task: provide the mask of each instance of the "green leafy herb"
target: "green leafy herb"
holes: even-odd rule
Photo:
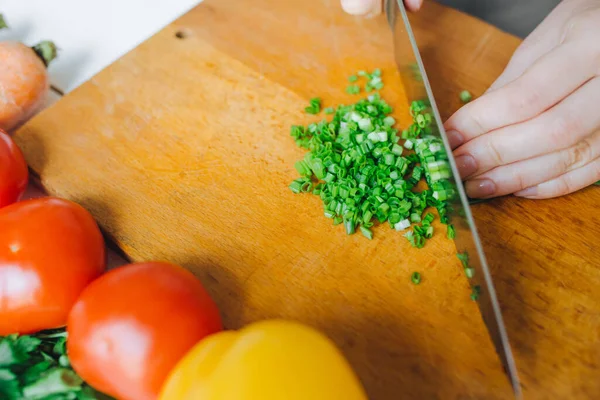
[[[456,234],[455,233],[455,229],[453,225],[451,224],[450,223],[447,227],[447,235],[448,239],[454,239]]]
[[[360,86],[356,85],[350,85],[346,87],[346,92],[349,94],[355,95],[360,93]]]
[[[291,127],[291,136],[299,147],[308,150],[303,159],[294,164],[300,176],[289,185],[293,193],[312,193],[322,200],[325,217],[331,219],[334,225],[343,225],[346,234],[352,234],[359,230],[368,240],[373,238],[374,227],[387,222],[392,229],[399,231],[407,230],[404,235],[414,248],[423,248],[427,240],[434,236],[434,213],[425,211],[435,208],[441,223],[447,225],[446,236],[453,240],[457,234],[451,222],[453,211],[452,203],[457,195],[457,189],[454,185],[448,157],[444,145],[437,132],[430,104],[426,101],[413,101],[410,106],[411,124],[400,132],[396,127],[396,120],[391,116],[392,108],[378,93],[373,93],[353,104],[326,108],[327,119],[301,126],[295,125]],[[363,89],[367,92],[383,89],[382,72],[377,69],[370,73],[362,70],[348,79],[351,84],[345,90],[351,94],[359,94],[362,87],[355,83],[361,78],[366,81]],[[468,254],[458,254],[467,276],[472,279],[475,270],[468,265]],[[310,111],[320,112],[320,99],[318,103],[311,101]],[[411,278],[416,285],[420,280],[420,274],[415,272]],[[427,183],[427,188],[422,191],[419,181]]]
[[[46,331],[33,335],[11,335],[0,338],[0,399],[7,400],[78,400],[109,399],[111,398],[96,391],[86,384],[82,380],[71,368],[66,351],[66,333],[63,328],[58,330]]]
[[[461,102],[466,103],[470,102],[472,100],[472,96],[470,92],[467,90],[462,90],[459,95]]]
[[[409,228],[412,223],[421,223],[404,235],[413,247],[422,248],[434,233],[434,213],[424,211],[429,207],[437,208],[441,223],[448,224],[450,206],[448,202],[456,192],[448,180],[451,176],[447,157],[442,142],[433,136],[431,110],[426,102],[418,101],[411,104],[410,110],[413,120],[411,127],[401,135],[407,140],[403,143],[394,118],[390,116],[392,108],[377,92],[350,105],[342,105],[327,111],[334,112],[330,119],[312,123],[305,127],[295,125],[291,127],[291,135],[299,146],[308,150],[304,158],[294,165],[300,176],[288,186],[295,193],[310,192],[320,197],[323,203],[325,216],[333,220],[334,225],[343,224],[347,234],[352,234],[358,230],[370,240],[373,236],[372,226],[388,222],[391,228],[400,231]],[[366,78],[367,84],[377,88],[381,82],[381,70],[376,69],[371,73],[359,70],[357,76]],[[428,189],[418,191],[414,188],[424,178],[429,185]],[[414,149],[415,153],[404,155],[404,148]],[[356,85],[351,85],[352,94],[361,89]]]
[[[473,278],[475,271],[473,268],[469,267],[466,267],[464,268],[465,274],[469,279]]]
[[[0,29],[8,28],[8,26],[5,20],[3,15],[1,13],[0,16]]]
[[[457,257],[461,262],[464,268],[468,267],[468,264],[469,258],[468,254],[465,250],[465,252],[457,254]]]
[[[371,239],[373,238],[373,234],[371,230],[370,229],[365,227],[366,226],[360,226],[360,230],[361,232],[366,238]]]
[[[457,254],[457,258],[460,260],[466,275],[469,279],[473,278],[475,272],[474,268],[470,267],[469,264],[469,257],[468,253],[465,251]]]
[[[477,301],[481,292],[481,287],[478,285],[476,285],[472,287],[472,292],[470,296],[472,301]]]
[[[311,114],[318,114],[321,110],[321,99],[319,98],[313,98],[310,100],[310,104],[309,106],[305,108],[305,112]]]
[[[420,284],[421,280],[421,274],[418,272],[413,272],[411,276],[411,280],[413,284],[417,285]]]

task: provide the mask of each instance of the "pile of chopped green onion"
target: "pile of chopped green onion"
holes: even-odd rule
[[[323,203],[325,216],[333,220],[334,225],[343,224],[347,234],[353,234],[358,230],[369,239],[373,238],[373,226],[387,222],[392,229],[403,231],[411,228],[404,235],[414,248],[422,248],[434,233],[433,221],[435,217],[432,212],[425,212],[429,208],[436,208],[441,223],[448,225],[446,234],[449,239],[455,239],[455,228],[450,222],[451,204],[457,194],[456,189],[451,181],[450,164],[441,139],[434,135],[434,121],[428,102],[415,100],[410,106],[412,124],[401,132],[395,128],[396,120],[391,116],[392,108],[378,93],[372,93],[353,104],[324,108],[324,113],[332,117],[304,126],[292,125],[291,134],[298,146],[308,150],[304,158],[294,165],[300,176],[288,186],[295,193],[312,193],[320,197]],[[367,81],[364,90],[368,93],[382,89],[381,71],[377,69],[371,73],[360,71],[348,79],[351,84],[345,89],[348,94],[360,94],[361,88],[357,83],[362,77]],[[472,279],[476,270],[469,266],[468,253],[458,253],[467,278]],[[318,114],[321,110],[321,100],[313,97],[305,111],[310,114]],[[481,291],[481,287],[475,284],[472,288],[471,299],[477,301]],[[421,274],[415,271],[410,277],[415,286],[421,282]],[[416,185],[421,181],[426,181],[427,189],[419,191]],[[461,93],[461,98],[467,99],[467,93]]]
[[[449,202],[456,193],[449,180],[451,176],[449,163],[441,140],[431,136],[434,121],[426,102],[414,101],[409,108],[414,123],[401,132],[395,128],[396,120],[391,116],[392,108],[378,93],[373,93],[351,105],[341,105],[336,108],[328,107],[324,111],[333,117],[305,126],[292,126],[291,135],[299,146],[308,150],[304,158],[294,165],[300,176],[290,184],[290,189],[295,193],[312,193],[322,198],[325,217],[332,219],[334,224],[343,224],[347,235],[359,231],[367,238],[372,239],[374,225],[388,223],[393,230],[402,231],[416,225],[404,235],[414,247],[423,248],[426,240],[432,237],[434,214],[430,212],[424,213],[427,207],[436,207],[441,222],[448,225],[447,237],[454,238],[454,228],[449,223],[448,212]],[[383,88],[380,69],[370,73],[362,71],[348,79],[352,84],[347,89],[347,93],[356,94],[360,92],[359,79],[366,80],[365,91],[370,92]],[[311,113],[321,106],[321,100],[315,97],[305,111]],[[426,180],[429,188],[421,191],[416,190],[417,182]]]

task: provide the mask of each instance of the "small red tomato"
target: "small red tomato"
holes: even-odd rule
[[[84,208],[70,201],[47,197],[15,203],[0,210],[0,335],[15,333],[25,334],[65,325],[69,311],[84,288],[105,271],[105,251],[103,237],[94,219]]]
[[[0,129],[0,208],[18,201],[25,191],[28,183],[28,168],[22,153],[9,135]]]
[[[217,307],[198,279],[190,272],[173,264],[158,262],[148,262],[120,267],[105,274],[85,289],[70,313],[67,325],[68,334],[67,349],[72,366],[83,379],[98,390],[122,400],[141,400],[156,399],[167,376],[175,365],[199,340],[222,329],[221,319]]]

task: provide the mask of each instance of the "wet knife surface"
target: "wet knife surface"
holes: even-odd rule
[[[441,138],[451,169],[450,182],[455,189],[455,195],[452,204],[451,220],[456,232],[454,241],[459,254],[463,254],[463,265],[474,272],[469,280],[476,297],[482,317],[513,388],[516,398],[521,398],[521,389],[515,363],[491,276],[470,209],[468,199],[465,193],[433,95],[409,20],[408,14],[402,0],[385,0],[385,12],[393,34],[395,58],[409,101],[422,100],[427,102],[434,117],[432,136]]]

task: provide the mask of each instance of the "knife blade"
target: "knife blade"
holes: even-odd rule
[[[487,262],[471,212],[469,204],[441,119],[416,41],[403,0],[385,0],[386,15],[393,34],[395,58],[409,101],[421,100],[425,101],[434,117],[431,131],[431,135],[441,140],[449,162],[452,176],[448,180],[454,189],[455,195],[452,202],[451,220],[456,232],[454,240],[458,253],[463,255],[463,265],[474,272],[469,280],[473,291],[477,293],[476,297],[480,312],[512,387],[516,398],[521,398],[521,388],[515,363]]]

